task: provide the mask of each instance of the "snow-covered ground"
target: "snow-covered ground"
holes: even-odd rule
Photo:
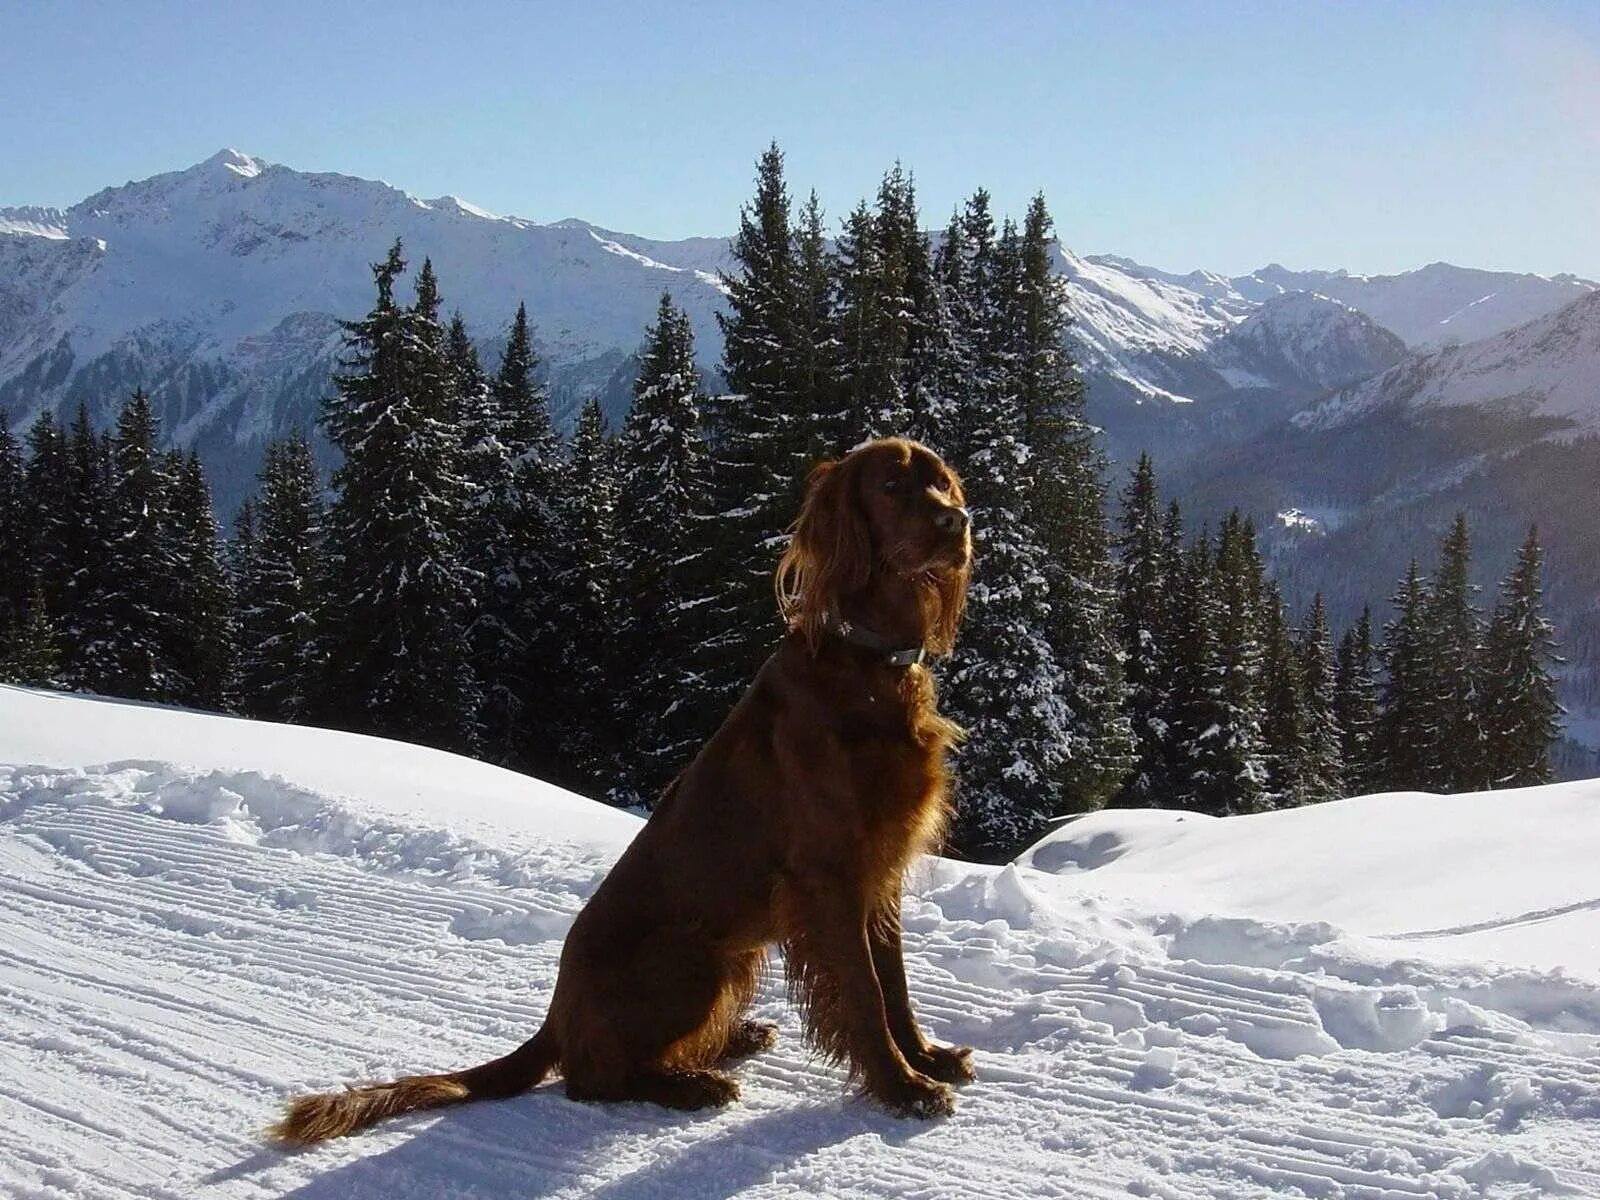
[[[542,1018],[564,929],[637,825],[635,818],[493,768],[389,742],[0,687],[0,1195],[10,1198],[127,1197],[769,1196],[1356,1197],[1600,1196],[1599,782],[1480,797],[1382,796],[1226,823],[1165,813],[1103,813],[1067,825],[1006,869],[929,860],[918,867],[906,900],[908,963],[917,1007],[936,1036],[975,1044],[980,1074],[948,1121],[902,1122],[846,1094],[840,1073],[809,1060],[775,971],[757,1005],[782,1025],[780,1047],[741,1066],[743,1102],[712,1115],[576,1105],[548,1086],[522,1098],[399,1121],[358,1138],[291,1155],[263,1145],[257,1136],[287,1094],[358,1078],[475,1063],[520,1041]]]

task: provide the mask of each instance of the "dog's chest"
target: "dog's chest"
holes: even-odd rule
[[[943,834],[947,811],[943,745],[920,745],[907,739],[879,743],[857,763],[855,788],[867,843],[878,848],[884,871],[896,871],[913,856],[936,845]]]

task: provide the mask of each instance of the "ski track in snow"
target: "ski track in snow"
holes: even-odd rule
[[[555,1084],[518,1099],[399,1120],[354,1139],[292,1154],[265,1146],[258,1135],[287,1096],[310,1087],[479,1063],[529,1036],[543,1018],[564,930],[606,866],[601,852],[554,842],[516,851],[352,814],[336,801],[254,773],[192,770],[141,761],[94,770],[0,766],[0,1194],[20,1200],[83,1198],[565,1196],[1221,1197],[1294,1196],[1362,1198],[1600,1195],[1600,1030],[1570,1016],[1550,1030],[1388,979],[1367,985],[1295,971],[1269,928],[1240,921],[1211,931],[1160,918],[1144,927],[1110,906],[1041,911],[1031,872],[938,862],[919,868],[906,904],[908,966],[917,1010],[935,1037],[974,1044],[980,1080],[962,1090],[956,1116],[932,1125],[896,1119],[846,1092],[842,1074],[808,1057],[775,967],[757,999],[758,1014],[780,1021],[780,1046],[738,1067],[743,1101],[710,1115],[570,1103]],[[1180,944],[1209,960],[1168,956]]]

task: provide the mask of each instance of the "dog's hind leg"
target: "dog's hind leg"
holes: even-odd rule
[[[742,989],[742,961],[730,961],[698,937],[657,937],[595,979],[590,1001],[569,1013],[563,1069],[568,1096],[581,1101],[647,1101],[675,1108],[696,1108],[725,1104],[738,1096],[738,1086],[730,1077],[710,1069],[726,1045],[729,1027],[749,993]]]

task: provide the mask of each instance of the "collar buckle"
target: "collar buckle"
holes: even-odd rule
[[[921,645],[907,648],[897,648],[886,638],[872,630],[845,620],[830,611],[824,615],[824,627],[849,643],[880,653],[884,664],[899,667],[908,667],[925,663],[929,656],[926,646]]]

